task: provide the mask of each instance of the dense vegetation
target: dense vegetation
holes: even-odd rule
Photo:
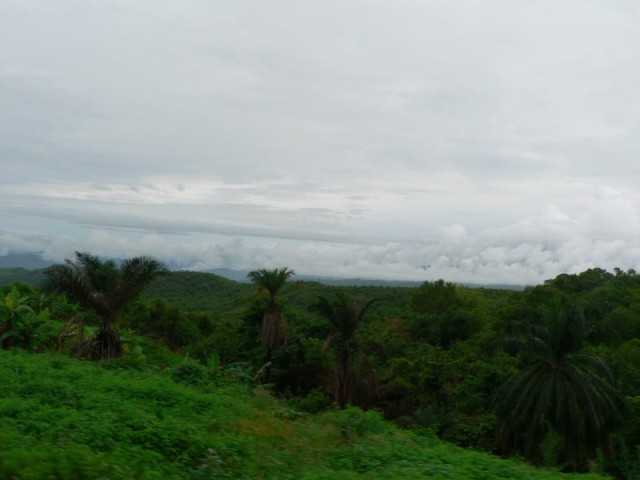
[[[5,479],[172,479],[351,479],[485,479],[496,478],[559,479],[564,476],[550,470],[535,470],[519,463],[503,461],[440,442],[431,435],[418,435],[404,431],[381,419],[379,414],[356,409],[334,410],[316,415],[302,415],[260,389],[249,389],[237,368],[205,369],[186,362],[167,369],[163,375],[127,368],[122,364],[102,365],[83,362],[52,354],[33,355],[15,350],[0,353],[0,478]]]
[[[298,282],[285,269],[253,271],[253,285],[234,282],[209,274],[175,271],[152,280],[139,301],[129,297],[112,320],[122,342],[122,357],[98,364],[79,363],[48,352],[87,357],[82,347],[105,330],[103,318],[85,302],[75,303],[73,295],[55,295],[19,282],[3,287],[0,311],[0,342],[7,371],[19,372],[34,363],[27,383],[7,376],[2,398],[15,406],[1,410],[3,444],[15,446],[2,452],[0,469],[11,473],[4,478],[37,478],[33,459],[17,446],[26,441],[46,468],[72,469],[70,457],[76,452],[96,478],[104,474],[98,465],[144,465],[135,473],[125,469],[107,478],[345,478],[434,478],[435,473],[450,478],[555,478],[552,470],[516,471],[525,467],[472,452],[517,457],[556,471],[603,472],[624,480],[640,476],[640,421],[637,415],[640,404],[640,276],[633,271],[591,269],[575,276],[564,274],[535,287],[519,291],[460,287],[443,281],[426,282],[419,288],[323,285],[315,282]],[[33,432],[26,427],[29,408],[15,412],[18,397],[32,407],[52,401],[75,421],[58,426],[47,416]],[[158,435],[174,447],[170,454],[152,445]],[[177,399],[166,410],[158,392],[164,389]],[[120,382],[139,389],[137,394],[109,384]],[[86,421],[102,432],[83,436]],[[107,421],[133,425],[129,434]],[[56,478],[80,478],[85,474],[66,473]],[[107,382],[90,389],[90,378]],[[436,437],[466,449],[460,450],[439,442]],[[89,439],[103,435],[106,446]],[[111,405],[101,415],[100,402]],[[35,358],[19,351],[41,352]],[[40,379],[38,373],[58,368]],[[184,416],[185,424],[179,427],[176,418]],[[303,451],[304,462],[293,461]],[[152,468],[160,457],[167,462]],[[54,455],[60,448],[72,453]],[[228,420],[219,411],[229,409]],[[134,404],[139,396],[147,403]]]

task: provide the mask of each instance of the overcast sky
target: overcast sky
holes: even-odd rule
[[[185,267],[250,269],[289,266],[300,273],[336,276],[491,283],[537,283],[563,272],[576,273],[591,267],[640,268],[640,5],[638,1],[399,0],[389,1],[209,0],[0,0],[0,253],[36,251],[57,262],[80,250],[113,257],[149,254]]]

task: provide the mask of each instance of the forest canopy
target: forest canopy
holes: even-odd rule
[[[574,472],[601,471],[619,478],[634,478],[638,471],[640,384],[637,366],[640,359],[640,276],[635,271],[591,269],[579,274],[564,274],[522,291],[463,287],[443,280],[427,281],[419,287],[335,286],[296,280],[291,269],[257,270],[249,274],[253,285],[198,272],[167,272],[163,265],[146,256],[118,263],[98,259],[88,254],[78,254],[74,261],[42,272],[50,283],[70,275],[73,282],[42,291],[38,283],[16,282],[2,287],[0,311],[0,344],[4,350],[20,349],[35,353],[59,352],[74,357],[94,358],[133,371],[174,369],[178,378],[192,385],[209,385],[211,372],[224,372],[250,388],[261,388],[280,398],[295,415],[316,415],[327,410],[354,408],[378,412],[386,420],[423,435],[433,435],[462,447],[502,456],[522,455],[529,463]],[[97,350],[86,345],[103,345],[105,328],[117,337]]]

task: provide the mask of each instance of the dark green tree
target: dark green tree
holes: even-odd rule
[[[151,257],[143,256],[126,259],[119,263],[111,259],[103,260],[96,256],[86,252],[75,252],[75,260],[66,260],[64,264],[53,265],[46,270],[47,278],[47,289],[55,292],[64,294],[93,311],[100,319],[100,330],[91,344],[95,349],[93,356],[100,359],[108,359],[122,356],[122,343],[114,325],[118,315],[124,307],[140,296],[145,286],[159,275],[168,271],[163,263]]]
[[[334,346],[337,352],[335,400],[344,409],[346,405],[353,402],[356,384],[355,371],[353,364],[353,354],[357,348],[356,333],[365,313],[373,301],[361,297],[350,299],[340,291],[336,296],[335,300],[331,301],[324,297],[319,298],[312,308],[326,318],[332,325],[333,329],[328,336],[324,347],[325,351]]]
[[[433,344],[448,348],[456,341],[462,341],[472,337],[481,328],[477,317],[477,313],[454,284],[440,280],[433,282],[426,282],[422,284],[413,297],[410,304],[412,310],[416,313],[412,322],[414,334],[419,338]]]
[[[261,269],[252,271],[248,274],[248,278],[258,287],[258,295],[263,295],[267,297],[267,304],[263,316],[262,322],[261,337],[262,345],[267,349],[269,362],[271,359],[271,352],[280,345],[281,341],[286,344],[288,336],[288,327],[282,311],[281,307],[277,302],[277,295],[282,289],[286,282],[295,272],[287,267],[271,270]]]
[[[582,311],[575,305],[565,300],[551,299],[536,318],[522,323],[519,328],[519,335],[513,335],[506,340],[518,346],[522,360],[522,368],[499,388],[495,396],[495,410],[499,421],[498,442],[505,451],[514,446],[522,448],[526,457],[535,463],[542,462],[542,445],[551,429],[561,438],[561,444],[556,461],[571,471],[586,471],[588,459],[600,448],[607,452],[610,442],[610,435],[621,423],[628,408],[624,398],[615,388],[610,368],[598,357],[589,355],[584,351],[584,341],[588,334]]]

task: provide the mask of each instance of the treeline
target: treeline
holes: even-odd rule
[[[263,384],[285,400],[293,411],[316,413],[334,407],[354,406],[381,411],[385,418],[417,431],[433,432],[441,438],[461,446],[503,455],[522,455],[532,463],[581,472],[598,469],[626,480],[640,476],[640,422],[637,414],[640,403],[640,276],[634,271],[591,269],[576,275],[564,274],[524,291],[469,289],[439,280],[414,288],[384,287],[333,287],[311,282],[295,282],[289,269],[257,270],[250,275],[253,285],[235,283],[213,275],[189,272],[166,273],[160,264],[148,271],[147,258],[122,264],[106,263],[85,253],[57,272],[79,280],[73,289],[55,281],[56,268],[48,270],[49,285],[45,290],[18,283],[3,289],[4,304],[0,312],[0,344],[6,349],[17,347],[32,351],[52,350],[103,360],[135,369],[164,366],[177,354],[194,365],[234,368],[255,384]],[[139,289],[126,282],[144,279]],[[143,298],[137,297],[148,282]]]

